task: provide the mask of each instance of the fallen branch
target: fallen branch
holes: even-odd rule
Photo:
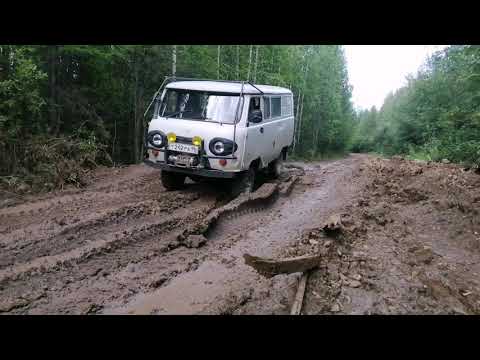
[[[262,258],[245,254],[244,257],[246,264],[254,268],[260,274],[268,278],[280,274],[288,274],[307,271],[317,267],[320,263],[321,259],[321,255],[309,256],[303,256],[278,260]]]
[[[307,282],[309,273],[305,272],[302,276],[299,283],[295,297],[294,302],[291,309],[290,315],[300,315],[303,303],[306,287]]]

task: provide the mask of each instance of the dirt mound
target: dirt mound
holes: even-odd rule
[[[360,196],[342,210],[341,217],[344,225],[341,236],[335,239],[328,238],[320,227],[304,234],[294,247],[286,250],[285,256],[319,253],[323,254],[323,265],[310,276],[304,313],[393,314],[407,313],[412,314],[480,314],[480,215],[480,176],[455,165],[445,164],[420,163],[399,158],[387,159],[372,158],[359,169],[363,177],[369,180]]]

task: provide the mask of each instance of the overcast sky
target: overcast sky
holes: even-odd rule
[[[382,105],[384,100],[388,93],[402,87],[406,83],[405,79],[408,74],[416,74],[417,71],[430,54],[447,46],[443,45],[344,45],[348,66],[350,84],[353,86],[353,101],[355,108],[370,108],[375,105],[379,109]]]

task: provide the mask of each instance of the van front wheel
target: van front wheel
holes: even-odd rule
[[[255,167],[250,167],[249,170],[242,174],[237,178],[233,180],[232,185],[232,195],[236,197],[237,196],[243,193],[249,193],[253,192],[255,179],[256,175]]]
[[[162,171],[161,174],[161,178],[162,184],[167,190],[168,191],[178,190],[182,188],[183,188],[186,176],[182,174],[173,172],[166,171]]]

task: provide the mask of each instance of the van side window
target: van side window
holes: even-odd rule
[[[260,97],[253,97],[250,99],[249,112],[250,113],[256,110],[261,110],[260,103]]]
[[[272,97],[271,100],[271,117],[273,118],[280,117],[281,115],[281,97]]]
[[[270,98],[268,97],[264,97],[264,115],[263,113],[264,119],[269,119],[270,117]]]

